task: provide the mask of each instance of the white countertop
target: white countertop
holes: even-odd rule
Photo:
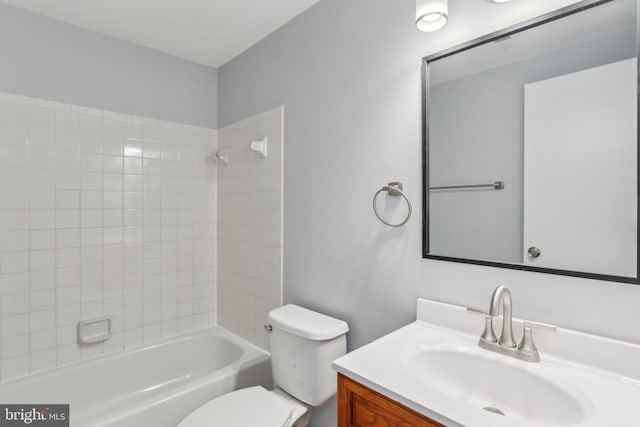
[[[555,331],[534,330],[534,338],[541,354],[541,363],[528,363],[479,348],[477,342],[484,323],[483,317],[470,314],[462,307],[420,299],[418,303],[418,320],[336,360],[334,366],[336,370],[412,409],[448,426],[501,427],[536,427],[554,425],[566,425],[590,427],[636,427],[640,425],[640,345],[632,344],[559,328]],[[460,366],[461,371],[452,373],[460,382],[471,381],[465,390],[452,384],[442,371],[420,358],[435,353],[463,360],[481,361],[482,372],[470,371],[468,366]],[[497,415],[483,410],[483,406],[493,406],[485,394],[472,391],[479,381],[481,390],[493,387],[492,394],[501,396],[495,406],[505,410],[506,416]],[[521,394],[527,399],[524,383],[531,384],[531,404],[519,405],[519,411],[509,411],[508,402],[517,400]],[[521,322],[514,319],[514,331],[520,331]],[[498,366],[499,378],[490,368]],[[443,360],[449,364],[458,362]],[[565,395],[572,399],[563,400]]]

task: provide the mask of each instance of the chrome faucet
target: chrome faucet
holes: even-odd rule
[[[525,323],[524,328],[522,342],[517,347],[512,331],[513,327],[512,322],[512,298],[509,289],[505,286],[499,286],[493,293],[490,304],[489,317],[485,318],[485,327],[478,344],[482,348],[529,362],[540,362],[539,354],[533,340],[531,328]],[[503,315],[502,330],[499,338],[497,338],[493,328],[493,318],[499,316],[501,306]]]

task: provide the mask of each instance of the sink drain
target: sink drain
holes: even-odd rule
[[[505,416],[505,413],[501,410],[497,408],[493,407],[485,407],[482,409],[499,415]]]

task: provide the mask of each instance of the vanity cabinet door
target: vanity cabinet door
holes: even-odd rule
[[[440,424],[360,384],[338,373],[338,427],[445,427]]]

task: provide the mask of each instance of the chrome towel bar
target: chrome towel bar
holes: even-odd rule
[[[492,188],[496,190],[502,190],[506,187],[504,181],[495,181],[494,183],[488,184],[466,185],[442,186],[433,187],[429,187],[429,190],[438,190],[459,189],[488,188]]]

